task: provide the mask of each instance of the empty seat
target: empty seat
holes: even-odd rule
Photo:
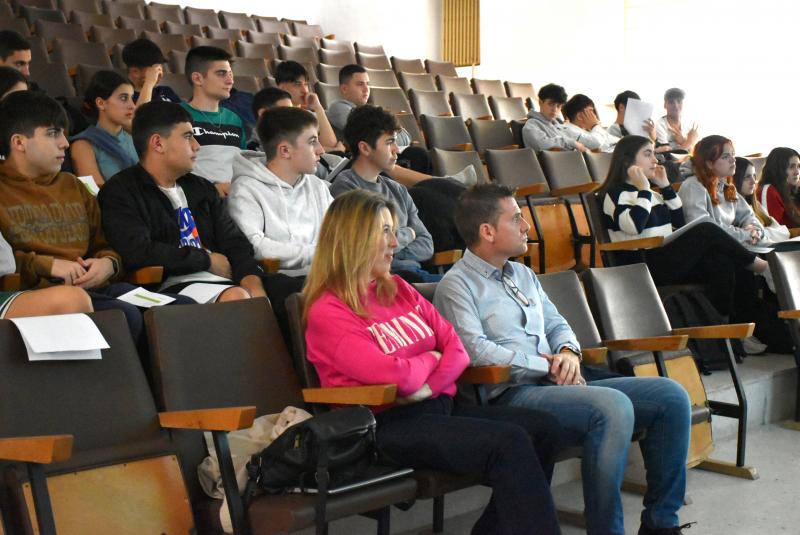
[[[76,11],[71,11],[71,23],[80,25],[85,32],[88,32],[92,26],[115,28],[115,24],[111,16],[107,14],[91,13]]]
[[[322,37],[320,41],[321,48],[324,48],[330,50],[347,50],[353,53],[354,58],[355,56],[355,50],[352,41],[342,40],[329,39]]]
[[[234,87],[236,90],[255,94],[262,88],[261,78],[250,75],[234,76]]]
[[[439,89],[443,91],[447,94],[472,94],[472,89],[469,81],[467,78],[459,77],[453,77],[437,75],[437,78]]]
[[[486,175],[484,166],[481,161],[479,154],[475,151],[449,151],[436,148],[431,149],[431,158],[434,176],[451,176],[461,171],[470,164],[476,172],[478,183],[487,183],[488,179]]]
[[[24,6],[29,6],[46,9],[55,9],[58,7],[55,0],[15,0],[12,2],[18,9]]]
[[[24,19],[13,16],[9,18],[5,17],[0,18],[0,31],[14,31],[23,36],[26,37],[30,35],[30,27]]]
[[[186,59],[188,52],[176,50],[172,49],[167,56],[168,60],[168,65],[172,73],[181,74],[185,73],[185,67]]]
[[[259,17],[253,16],[256,21],[260,32],[271,33],[290,34],[289,24],[283,21],[279,21],[275,18],[263,17]]]
[[[372,87],[370,93],[369,101],[373,104],[381,107],[393,113],[405,112],[410,113],[412,110],[409,102],[403,89],[396,87]]]
[[[473,78],[472,81],[473,88],[475,93],[483,94],[488,96],[506,97],[505,89],[501,80],[482,80]]]
[[[113,0],[103,0],[103,5],[104,11],[112,17],[112,19],[116,20],[121,16],[132,18],[144,18],[145,12],[144,7],[144,3],[132,2],[124,2]]]
[[[452,62],[442,62],[425,59],[425,65],[427,72],[433,75],[452,77],[458,77],[455,66]]]
[[[227,39],[233,41],[239,40],[243,39],[242,31],[237,29],[226,29],[215,27],[207,27],[207,33],[208,37],[216,39]]]
[[[399,72],[398,75],[401,85],[407,92],[411,90],[426,91],[438,91],[432,75],[424,73],[422,74]]]
[[[190,7],[186,7],[184,10],[185,21],[189,24],[197,24],[201,26],[210,28],[213,27],[220,28],[221,26],[217,13],[212,9],[203,9]]]
[[[125,16],[118,16],[118,23],[120,28],[131,29],[138,32],[147,31],[158,33],[160,33],[160,27],[157,21],[153,20],[137,18]]]
[[[292,60],[301,63],[309,63],[316,65],[319,61],[316,51],[311,48],[295,48],[282,45],[278,47],[278,55],[281,60]]]
[[[342,99],[338,84],[330,84],[319,82],[315,83],[315,92],[318,96],[323,107],[326,109],[334,102]]]
[[[277,58],[275,46],[271,44],[265,44],[249,43],[241,41],[237,41],[236,44],[237,55],[241,57],[252,58],[259,58],[267,60],[271,60]]]
[[[293,34],[299,37],[321,38],[325,35],[320,25],[305,24],[294,22],[292,24]]]
[[[369,69],[392,69],[391,64],[384,54],[373,54],[357,52],[357,59],[359,64]]]
[[[286,46],[298,48],[311,48],[316,51],[320,49],[318,40],[308,37],[301,37],[290,35],[283,35],[284,43]]]
[[[236,13],[224,11],[219,11],[218,15],[223,28],[253,31],[257,31],[257,26],[254,20],[244,13]]]
[[[193,91],[191,84],[183,73],[164,73],[159,85],[168,86],[176,92],[180,98],[186,101],[191,99]]]
[[[57,5],[64,13],[69,13],[73,11],[77,11],[87,13],[101,13],[101,9],[98,1],[94,0],[58,0]]]
[[[427,149],[428,147],[415,116],[410,112],[403,112],[399,113],[394,113],[400,127],[405,129],[410,136],[413,143],[422,148]]]
[[[330,50],[323,48],[319,50],[320,62],[332,65],[337,65],[342,66],[356,63],[356,60],[354,52],[347,50]]]
[[[468,128],[474,145],[477,151],[482,154],[488,149],[498,149],[519,148],[514,142],[513,136],[508,123],[502,120],[480,120],[470,122]]]
[[[405,59],[392,56],[391,58],[391,62],[393,70],[398,73],[404,72],[409,73],[426,73],[422,60],[418,59]]]
[[[533,85],[529,83],[519,83],[506,81],[505,84],[506,92],[509,97],[516,97],[523,98],[529,110],[534,108],[534,104],[537,98]]]
[[[465,120],[494,119],[485,95],[480,94],[452,94],[453,113],[460,116]]]
[[[15,14],[11,5],[7,3],[2,2],[0,5],[0,18],[7,19],[15,18]]]
[[[317,67],[318,76],[320,81],[329,84],[334,84],[338,85],[339,81],[339,72],[343,66],[339,65],[330,65],[323,63],[319,63]]]
[[[31,67],[31,80],[34,82],[51,97],[61,97],[72,98],[76,97],[76,92],[66,66],[60,63],[48,63],[32,62]]]
[[[142,32],[142,37],[150,40],[156,44],[161,50],[165,57],[172,50],[187,51],[189,50],[189,46],[186,40],[182,35],[168,34],[163,34],[147,31]]]
[[[527,116],[528,110],[522,98],[518,97],[501,97],[489,96],[489,104],[495,117],[509,122],[513,120],[525,120]]]
[[[22,5],[19,8],[20,16],[25,19],[25,20],[32,29],[37,21],[45,21],[65,23],[67,22],[64,12],[56,9],[48,9]]]
[[[438,116],[452,116],[453,114],[444,91],[424,91],[410,90],[409,95],[415,115],[419,119],[421,115]]]
[[[253,76],[260,79],[268,75],[269,73],[266,60],[262,58],[255,58],[235,57],[231,59],[232,69],[235,77],[244,76]]]
[[[283,44],[281,39],[280,34],[276,33],[256,32],[250,31],[247,37],[247,41],[251,43],[260,44],[270,44],[276,47]]]
[[[112,64],[107,51],[104,45],[99,43],[94,43],[71,41],[67,41],[60,39],[55,39],[53,43],[53,52],[51,58],[53,63],[62,63],[69,69],[75,69],[78,64],[82,64],[103,66],[111,68]]]
[[[385,56],[385,52],[382,45],[369,45],[357,42],[354,45],[357,53],[363,53],[375,55],[380,55]]]
[[[124,45],[136,39],[138,35],[134,30],[93,26],[90,29],[90,35],[92,42],[101,43],[110,51],[117,44]]]
[[[146,18],[160,22],[167,22],[167,21],[181,24],[185,23],[185,19],[181,7],[177,5],[159,4],[151,1],[146,7]]]
[[[34,66],[38,64],[42,65],[50,62],[50,57],[47,48],[47,46],[44,41],[40,36],[30,36],[25,38],[29,43],[31,47],[31,65]]]
[[[370,86],[387,87],[400,87],[400,85],[396,75],[392,69],[372,69],[366,68],[369,79]]]
[[[51,45],[56,38],[64,40],[80,42],[87,42],[85,31],[80,25],[55,22],[44,20],[37,20],[35,26],[36,34],[43,38],[47,45]]]
[[[612,157],[612,153],[599,152],[601,153],[590,152],[584,153],[584,158],[590,174],[594,182],[602,183],[605,181],[610,165]]]
[[[169,34],[180,35],[186,38],[193,36],[204,38],[205,35],[201,26],[196,24],[187,24],[170,21],[165,21],[163,24],[163,32]]]
[[[233,55],[234,51],[233,46],[231,41],[227,39],[215,39],[192,36],[191,41],[192,47],[205,46],[210,46],[219,48],[224,50]]]
[[[471,139],[463,120],[461,117],[442,117],[423,115],[420,118],[421,125],[429,146],[431,149],[436,148],[447,150],[473,150]]]
[[[566,188],[572,188],[576,186],[585,186],[589,188],[595,188],[594,183],[581,153],[577,151],[541,151],[538,157],[553,195],[560,195],[559,190]]]
[[[514,189],[520,189],[534,185],[540,185],[544,191],[548,191],[546,178],[533,149],[522,148],[507,150],[487,150],[485,154],[490,177],[495,181]]]

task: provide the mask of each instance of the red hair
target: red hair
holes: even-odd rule
[[[724,197],[727,202],[736,202],[737,198],[737,194],[733,176],[723,177],[718,177],[713,174],[711,167],[716,160],[720,158],[724,150],[724,145],[729,144],[733,147],[732,141],[720,135],[712,135],[704,138],[695,145],[692,157],[692,161],[695,175],[700,182],[707,190],[711,198],[712,204],[716,205],[720,202],[717,195],[718,180],[721,178],[725,179],[726,183],[724,187]]]

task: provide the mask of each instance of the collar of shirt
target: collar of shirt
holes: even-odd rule
[[[488,279],[490,278],[498,281],[502,281],[502,274],[513,278],[513,269],[510,262],[506,261],[501,272],[501,270],[484,260],[467,248],[462,258],[464,264],[482,276]]]

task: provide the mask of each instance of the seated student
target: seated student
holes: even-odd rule
[[[564,114],[569,122],[564,125],[565,129],[570,132],[575,139],[590,150],[598,150],[602,152],[611,152],[619,137],[611,135],[600,123],[594,103],[590,98],[582,94],[575,94],[564,105],[562,109]]]
[[[555,84],[547,84],[538,91],[539,111],[531,110],[522,132],[524,146],[538,151],[553,149],[578,150],[584,153],[587,149],[583,144],[576,140],[574,134],[567,130],[558,118],[562,108],[567,99],[567,95],[563,87]]]
[[[798,193],[800,174],[800,154],[793,149],[786,147],[777,147],[770,151],[765,162],[757,188],[755,193],[762,207],[780,224],[792,228],[800,227],[800,197]]]
[[[304,275],[308,272],[317,242],[324,214],[333,199],[326,182],[313,175],[323,150],[318,139],[318,125],[313,113],[292,107],[277,107],[262,114],[257,126],[257,132],[265,153],[243,152],[235,157],[233,163],[234,174],[228,206],[231,216],[252,245],[257,259],[273,258],[280,261],[280,272],[291,276]]]
[[[164,266],[166,278],[161,287],[163,291],[177,293],[193,282],[239,284],[223,291],[216,300],[224,301],[265,296],[261,280],[263,272],[254,259],[252,247],[227,214],[224,203],[210,182],[191,173],[198,146],[192,135],[193,128],[189,114],[176,103],[154,101],[139,107],[133,122],[133,138],[141,163],[118,173],[101,190],[98,198],[102,211],[103,227],[110,244],[121,254],[124,265],[131,270],[150,265]]]
[[[616,146],[605,182],[602,187],[604,220],[611,241],[622,241],[657,236],[667,236],[684,225],[685,221],[681,200],[668,182],[664,168],[657,164],[653,144],[649,139],[639,136],[625,136]],[[656,286],[695,283],[705,284],[708,298],[722,316],[730,319],[735,304],[737,273],[743,269],[755,272],[764,272],[768,266],[767,262],[759,258],[711,221],[697,224],[667,244],[643,252],[615,253],[616,258],[629,263],[646,262]],[[660,192],[654,190],[653,186],[659,187]]]
[[[74,175],[60,171],[69,144],[63,132],[68,118],[58,102],[43,94],[31,91],[11,93],[0,104],[0,152],[7,157],[0,169],[0,231],[13,248],[23,290],[63,284],[81,287],[89,292],[95,310],[114,308],[124,311],[135,340],[142,334],[142,315],[135,306],[114,298],[134,289],[132,285],[121,283],[107,284],[119,278],[122,259],[108,245],[101,226],[100,210],[96,200]]]
[[[734,182],[737,190],[751,207],[755,215],[764,227],[768,239],[775,242],[779,242],[787,240],[791,238],[791,234],[788,227],[777,222],[777,220],[765,211],[763,206],[755,194],[757,179],[755,167],[751,161],[746,158],[736,156],[736,170],[734,174]]]
[[[320,126],[320,142],[326,151],[343,151],[344,147],[338,141],[327,115],[316,94],[309,91],[308,74],[304,66],[295,61],[287,60],[280,62],[276,68],[274,74],[277,87],[289,93],[294,106],[305,109],[314,113]]]
[[[200,146],[194,169],[196,174],[213,182],[222,198],[228,195],[232,173],[232,158],[246,147],[246,133],[244,123],[238,115],[226,108],[220,106],[221,102],[230,97],[234,79],[230,63],[231,54],[219,48],[208,46],[201,46],[191,49],[187,55],[185,67],[186,75],[193,87],[193,95],[189,102],[181,102],[181,106],[190,113],[194,136]]]
[[[671,88],[666,91],[664,95],[664,107],[667,114],[656,121],[656,140],[658,145],[668,144],[672,150],[676,150],[685,152],[693,149],[698,137],[697,124],[693,124],[688,130],[681,122],[681,117],[685,92],[678,88]]]
[[[75,172],[80,176],[92,176],[97,186],[102,186],[106,180],[120,171],[136,164],[138,159],[131,136],[128,132],[131,128],[135,105],[132,97],[133,87],[129,82],[115,71],[101,70],[93,75],[85,92],[84,106],[95,120],[95,126],[91,126],[71,139],[71,155]]]
[[[30,291],[0,291],[0,319],[8,319],[20,317],[80,313],[88,313],[93,311],[91,300],[89,296],[83,289],[73,286],[55,286],[48,288]],[[16,265],[13,250],[0,233],[0,277],[16,272]]]
[[[159,84],[163,76],[163,64],[167,61],[160,49],[155,43],[145,38],[141,38],[130,42],[123,47],[122,54],[122,59],[127,69],[127,75],[134,87],[133,100],[138,106],[154,100],[158,101],[181,102],[180,97],[170,87]]]
[[[379,452],[399,465],[481,476],[482,482],[493,489],[493,496],[472,530],[472,534],[499,533],[520,535],[560,533],[548,484],[558,446],[559,427],[552,417],[533,411],[454,404],[455,381],[468,364],[468,358],[452,327],[412,286],[389,272],[393,251],[397,245],[394,205],[381,195],[363,191],[352,191],[335,199],[324,219],[319,242],[303,294],[308,359],[314,364],[323,387],[397,384],[397,401],[374,409],[378,423],[376,440]]]
[[[630,134],[624,126],[625,111],[627,106],[628,99],[641,100],[640,96],[633,91],[627,90],[617,94],[614,100],[614,105],[617,115],[615,122],[607,128],[608,134],[621,138]],[[647,133],[652,142],[656,142],[655,122],[649,118],[643,122],[642,126]]]
[[[365,105],[351,111],[345,130],[345,137],[353,155],[352,167],[340,173],[331,185],[331,192],[335,198],[353,189],[364,189],[383,194],[396,204],[398,221],[397,237],[398,245],[393,255],[392,270],[408,272],[424,281],[438,281],[440,276],[431,274],[422,269],[420,264],[433,256],[433,245],[431,235],[419,219],[418,211],[405,186],[382,174],[394,168],[398,153],[395,135],[399,128],[395,117],[380,107]]]
[[[526,252],[528,227],[511,190],[499,184],[476,185],[460,197],[455,221],[468,247],[463,258],[453,266],[436,288],[434,303],[441,314],[453,324],[474,365],[512,365],[511,382],[491,388],[489,395],[493,407],[518,407],[545,411],[556,417],[570,438],[583,446],[582,467],[587,533],[625,534],[620,490],[633,429],[645,429],[645,437],[640,443],[647,472],[647,489],[639,534],[680,534],[678,512],[684,498],[690,429],[690,400],[683,386],[663,377],[613,377],[586,381],[582,375],[580,347],[574,333],[543,290],[533,271],[522,264],[508,260]]]
[[[29,89],[29,84],[27,78],[19,71],[10,67],[0,67],[0,100],[1,100],[11,93],[18,91],[24,91]]]

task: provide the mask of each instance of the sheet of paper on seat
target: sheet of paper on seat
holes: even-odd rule
[[[623,125],[630,135],[637,135],[649,138],[649,134],[644,130],[643,125],[644,121],[652,118],[653,108],[653,104],[636,99],[629,98],[626,105]]]
[[[134,305],[141,308],[150,308],[156,306],[162,306],[173,302],[175,299],[166,295],[161,294],[149,291],[141,287],[138,287],[116,298],[120,300]]]
[[[96,183],[93,177],[90,175],[88,176],[81,176],[77,177],[80,182],[87,188],[92,195],[96,197],[99,192],[99,188]]]
[[[221,293],[228,288],[232,287],[234,285],[229,285],[202,283],[191,283],[179,292],[179,294],[192,298],[198,303],[202,304],[214,302]]]
[[[46,360],[78,360],[101,359],[101,349],[106,349],[110,347],[105,339],[93,321],[85,314],[68,314],[63,315],[17,318],[11,319],[21,334],[31,361]]]

